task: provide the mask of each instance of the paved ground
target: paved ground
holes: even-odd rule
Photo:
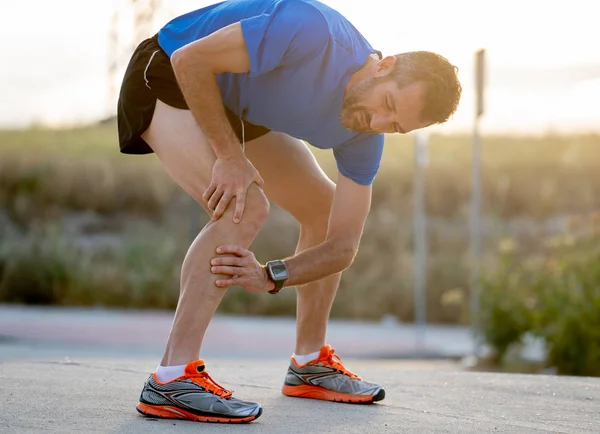
[[[150,419],[138,415],[134,409],[142,384],[159,359],[172,317],[170,313],[32,308],[0,306],[0,433],[117,433],[192,432],[331,433],[600,433],[600,379],[465,372],[456,359],[472,351],[472,342],[467,329],[458,327],[428,327],[422,341],[409,325],[332,321],[327,340],[335,346],[350,369],[385,386],[388,398],[376,405],[360,406],[287,398],[279,393],[294,339],[294,320],[287,319],[219,317],[211,324],[203,352],[211,376],[243,398],[262,402],[264,415],[252,424],[243,426],[217,425]]]
[[[145,433],[257,432],[265,433],[458,433],[598,433],[600,425],[600,379],[595,379],[456,372],[455,365],[432,365],[433,370],[414,362],[350,360],[350,367],[385,385],[389,396],[380,403],[368,407],[283,397],[279,391],[285,368],[281,361],[253,360],[220,360],[209,367],[212,376],[226,387],[233,388],[237,396],[260,401],[264,409],[263,416],[250,425],[209,425],[189,422],[148,419],[137,414],[134,409],[142,383],[154,365],[154,360],[108,359],[82,359],[69,361],[36,360],[5,362],[0,365],[0,433]]]

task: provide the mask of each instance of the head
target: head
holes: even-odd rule
[[[345,92],[340,119],[345,128],[358,132],[391,133],[405,133],[432,125],[446,122],[456,110],[462,93],[462,88],[457,77],[457,69],[445,58],[435,53],[424,51],[416,51],[386,57],[380,60],[368,62],[350,81]]]

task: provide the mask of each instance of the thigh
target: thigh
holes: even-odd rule
[[[270,132],[247,143],[245,148],[246,154],[265,181],[264,192],[271,201],[290,213],[301,223],[312,223],[316,219],[320,220],[328,217],[336,185],[323,172],[313,155],[304,143],[283,133]],[[150,126],[142,136],[156,154],[173,180],[207,210],[207,206],[202,196],[211,181],[213,167],[216,157],[204,134],[190,111],[174,108],[158,100]]]
[[[325,174],[304,142],[282,133],[271,132],[247,144],[245,153],[260,173],[265,182],[263,189],[267,197],[273,202],[291,214],[302,224],[311,224],[315,222],[326,224],[328,219],[335,188],[335,184]]]
[[[157,99],[156,105],[150,126],[141,136],[156,154],[170,176],[180,187],[190,195],[211,215],[212,212],[202,197],[211,182],[213,167],[217,157],[191,111],[172,107]],[[260,215],[263,205],[269,207],[264,194],[257,185],[248,189],[245,215],[251,215],[247,214],[253,206],[260,207],[254,211]],[[225,213],[232,213],[236,201],[231,201]],[[247,146],[250,146],[259,139],[248,141]],[[259,128],[255,133],[264,134]]]
[[[207,210],[206,202],[201,197],[211,181],[212,170],[216,157],[208,141],[189,110],[175,108],[157,100],[155,109],[150,126],[141,136],[156,154],[172,179]]]

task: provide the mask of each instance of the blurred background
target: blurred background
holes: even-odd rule
[[[373,205],[358,258],[345,275],[331,315],[335,319],[471,328],[474,322],[471,301],[475,284],[478,291],[477,330],[488,351],[478,367],[535,372],[549,368],[560,374],[600,375],[600,109],[600,59],[597,48],[600,35],[591,3],[585,0],[476,2],[466,0],[405,2],[342,0],[323,0],[347,16],[375,47],[387,54],[420,49],[437,51],[458,66],[465,93],[458,111],[448,124],[428,129],[425,165],[415,166],[415,135],[387,137],[383,165],[374,185]],[[119,154],[114,117],[120,80],[134,47],[176,15],[213,3],[200,0],[54,0],[20,0],[0,3],[0,38],[5,41],[0,84],[0,302],[10,305],[75,306],[136,309],[173,309],[177,302],[179,267],[192,236],[208,220],[166,175],[154,156],[126,156]],[[478,122],[481,138],[481,250],[477,260],[482,272],[473,283],[470,254],[472,138],[475,107],[475,51],[485,49],[485,112]],[[295,314],[295,291],[284,292],[279,297],[252,295],[233,287],[218,310],[221,314],[291,317]],[[291,217],[275,207],[252,248],[261,261],[293,254],[299,227]],[[415,219],[424,219],[426,256],[415,262]],[[312,149],[327,173],[335,179],[335,166],[331,153]],[[423,180],[423,213],[415,215],[415,180]],[[533,341],[543,347],[538,358],[523,360],[523,348]]]

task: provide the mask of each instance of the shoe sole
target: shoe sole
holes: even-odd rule
[[[385,397],[385,393],[384,389],[380,389],[376,395],[366,396],[348,394],[332,391],[318,386],[304,385],[295,386],[283,385],[282,392],[285,396],[293,397],[315,399],[336,402],[359,404],[368,404],[383,400]]]
[[[138,412],[145,416],[149,416],[168,419],[181,419],[199,422],[212,423],[248,423],[257,419],[262,413],[262,409],[261,407],[256,415],[240,418],[236,418],[212,416],[204,416],[198,415],[177,407],[171,406],[157,406],[146,404],[141,402],[137,404],[136,408]]]

